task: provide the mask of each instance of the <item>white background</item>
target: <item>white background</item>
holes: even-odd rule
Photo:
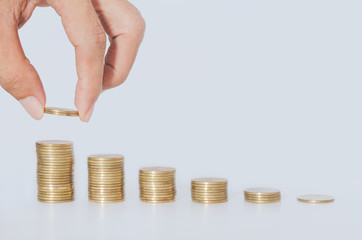
[[[0,239],[215,239],[361,239],[362,191],[361,163],[362,125],[361,103],[362,27],[361,1],[353,0],[255,1],[239,0],[134,0],[134,4],[139,8],[147,22],[147,32],[137,60],[127,82],[119,88],[105,92],[99,100],[93,118],[88,125],[75,118],[47,116],[41,121],[32,120],[15,100],[1,89],[0,94],[0,148],[1,152],[0,185]],[[44,83],[49,106],[73,107],[76,76],[73,50],[62,28],[59,18],[51,8],[38,8],[31,19],[20,32],[25,52],[37,69]],[[75,168],[76,198],[74,203],[50,205],[37,202],[35,140],[62,139],[74,141],[76,160]],[[87,156],[95,153],[120,153],[126,156],[126,202],[103,205],[87,202]],[[171,166],[177,169],[178,197],[175,203],[154,205],[140,202],[138,198],[137,172],[140,167],[152,165]],[[206,206],[190,202],[190,178],[203,176],[225,177],[229,179],[229,203]],[[281,188],[282,202],[265,206],[243,202],[242,189],[254,186],[269,186]],[[297,202],[296,196],[307,193],[331,194],[337,199],[333,204],[311,205]]]

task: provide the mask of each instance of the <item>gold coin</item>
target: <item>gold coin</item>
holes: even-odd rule
[[[47,168],[49,169],[45,168],[38,168],[37,171],[37,173],[44,174],[60,174],[64,173],[68,174],[73,173],[73,169],[72,168],[68,169],[67,168],[61,169]]]
[[[175,181],[147,181],[139,180],[139,185],[142,186],[171,186],[175,185]]]
[[[112,198],[119,197],[120,197],[124,194],[121,192],[88,192],[89,196],[96,197],[114,197]]]
[[[88,193],[90,196],[99,197],[117,197],[125,195],[123,191],[110,191],[106,192],[102,191],[104,192],[92,191],[88,191]]]
[[[114,195],[108,194],[98,194],[88,193],[88,197],[94,199],[109,199],[107,200],[116,199],[123,199],[124,197],[124,195],[122,194],[112,194]]]
[[[41,179],[54,179],[52,178],[59,179],[70,179],[74,176],[73,175],[72,173],[61,173],[53,174],[55,173],[48,174],[50,173],[46,173],[40,174],[42,173],[37,173],[37,177]]]
[[[39,166],[38,164],[37,169],[37,171],[58,171],[56,172],[63,171],[73,171],[73,165],[63,165],[65,166],[59,165],[56,166],[52,165],[49,166],[45,165],[41,165]]]
[[[37,183],[39,187],[40,186],[62,186],[73,185],[73,182],[72,181],[64,180],[56,180],[52,179],[50,180],[42,179],[38,179]]]
[[[140,191],[140,195],[149,196],[156,196],[171,195],[175,195],[176,193],[176,191],[168,191],[162,192],[146,191]]]
[[[244,190],[244,193],[246,194],[250,194],[267,195],[271,195],[280,194],[280,190],[275,188],[258,187],[254,187],[256,188],[249,188]]]
[[[142,191],[149,191],[147,192],[154,191],[169,191],[174,190],[177,188],[175,187],[165,187],[159,188],[155,187],[157,188],[153,187],[140,187],[139,190]]]
[[[88,160],[101,160],[118,159],[123,160],[124,158],[124,156],[123,155],[115,154],[93,154],[95,155],[90,155],[88,158]]]
[[[118,171],[110,172],[103,172],[99,171],[101,172],[89,172],[88,174],[89,176],[100,177],[118,177],[123,178],[124,174],[123,172],[116,172]]]
[[[122,182],[112,182],[114,183],[110,182],[88,182],[89,187],[101,188],[102,187],[124,187],[124,183]]]
[[[103,163],[94,163],[88,162],[88,165],[89,169],[102,169],[119,168],[123,168],[124,163],[122,162],[106,163],[107,164]]]
[[[175,174],[173,171],[172,173],[168,173],[152,174],[147,174],[139,173],[139,177],[145,178],[148,179],[148,178],[151,179],[156,179],[161,178],[159,179],[168,178],[175,178]]]
[[[72,201],[74,200],[74,196],[66,197],[48,197],[38,196],[38,200],[44,202],[59,202],[68,201]]]
[[[211,200],[216,200],[225,199],[228,197],[226,196],[197,196],[193,195],[192,198],[195,199]]]
[[[55,200],[39,199],[38,197],[38,201],[45,203],[66,203],[74,201],[73,197],[72,199],[60,200]]]
[[[124,188],[122,187],[116,187],[106,188],[102,187],[102,188],[89,187],[88,190],[88,191],[95,192],[107,192],[111,191],[118,192],[124,192]]]
[[[39,196],[46,196],[48,197],[53,196],[57,196],[61,197],[70,196],[75,192],[71,191],[47,191],[39,190],[38,193]]]
[[[91,202],[100,203],[113,203],[120,202],[124,201],[124,197],[114,198],[115,199],[105,198],[97,198],[89,197],[89,199]]]
[[[201,192],[203,193],[197,192],[192,192],[192,195],[195,196],[225,196],[227,195],[227,191],[223,191],[225,192],[215,192],[207,193]]]
[[[229,201],[226,199],[216,201],[202,200],[193,199],[194,202],[199,203],[206,204],[210,204],[223,203]]]
[[[280,193],[274,194],[256,194],[244,193],[244,196],[257,197],[272,197],[281,196],[281,195]]]
[[[65,193],[59,194],[46,194],[38,193],[38,198],[52,200],[58,200],[67,199],[71,199],[75,196],[71,193],[72,194],[63,194]]]
[[[245,201],[255,201],[266,202],[275,201],[279,201],[282,199],[280,198],[263,199],[249,198],[245,198]]]
[[[276,200],[266,201],[250,200],[246,200],[247,202],[256,203],[262,203],[260,204],[265,203],[273,203],[280,202],[280,199]]]
[[[36,145],[45,146],[73,146],[73,142],[64,140],[45,140],[41,141],[37,141],[36,144]]]
[[[88,165],[88,170],[89,172],[100,171],[110,171],[108,172],[117,171],[123,171],[124,166],[120,164],[115,164],[117,165],[113,165],[105,166],[107,165],[92,166]]]
[[[166,203],[173,202],[176,200],[173,198],[169,199],[163,199],[159,200],[149,199],[141,199],[141,201],[149,203]]]
[[[79,115],[78,111],[77,110],[73,110],[64,108],[52,107],[45,107],[44,112],[44,113],[49,114],[55,115],[66,116],[78,117]]]
[[[162,194],[150,194],[140,193],[140,197],[145,198],[160,199],[175,197],[176,195],[175,191],[174,193]]]
[[[192,182],[192,183],[209,184],[214,184],[212,183],[216,184],[225,183],[227,182],[227,179],[225,178],[208,177],[207,177],[203,177],[205,178],[195,178],[191,180]]]
[[[102,180],[98,179],[90,178],[88,180],[89,183],[102,184],[108,184],[112,183],[117,184],[123,184],[123,180],[121,179],[100,179]]]
[[[173,172],[177,171],[173,168],[169,167],[161,167],[155,166],[157,167],[144,167],[139,169],[140,172],[154,173],[167,172]]]
[[[308,203],[326,203],[333,202],[334,200],[334,198],[332,196],[316,194],[308,194],[304,195],[298,196],[298,201]]]
[[[222,190],[222,189],[226,190],[227,188],[227,186],[198,186],[192,185],[191,188],[192,190],[203,191]]]
[[[139,198],[143,201],[152,202],[165,202],[174,201],[175,199],[175,197],[174,196],[170,197],[159,198],[143,197],[143,196]]]

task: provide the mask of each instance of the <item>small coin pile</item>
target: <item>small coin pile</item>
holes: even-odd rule
[[[57,141],[52,140],[48,141],[40,141],[36,142],[37,162],[37,173],[38,195],[38,200],[42,202],[52,203],[67,202],[72,201],[74,198],[73,171],[74,158],[73,153],[73,143],[69,141]]]
[[[64,108],[50,107],[45,107],[44,112],[44,113],[49,114],[63,116],[78,117],[79,115],[78,111],[76,110],[68,109]]]
[[[318,194],[308,194],[304,195],[298,196],[298,201],[308,203],[327,203],[335,201],[333,200],[335,199],[331,196]]]
[[[175,200],[176,193],[175,180],[175,169],[168,167],[144,167],[139,170],[139,177],[140,199],[145,202],[160,203],[171,202]]]
[[[89,199],[90,201],[103,203],[112,202],[119,202],[124,200],[124,158],[122,155],[110,154],[99,154],[97,155],[92,155],[88,157],[88,179],[89,183],[88,187]]]
[[[275,188],[255,187],[256,188],[249,188],[244,190],[244,194],[245,200],[246,201],[254,203],[272,203],[279,202],[281,198],[280,190],[279,190]]]
[[[191,184],[192,200],[195,202],[208,204],[215,203],[219,203],[226,202],[228,198],[227,197],[227,179],[223,178],[217,178],[209,177],[207,178],[198,178],[192,179]]]

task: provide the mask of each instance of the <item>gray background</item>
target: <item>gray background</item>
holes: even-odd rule
[[[0,239],[75,239],[80,236],[89,239],[336,239],[361,239],[360,218],[362,213],[361,148],[361,76],[362,55],[361,42],[362,2],[355,0],[334,1],[308,0],[300,1],[192,0],[134,0],[134,4],[139,8],[147,22],[147,32],[137,60],[127,82],[119,88],[105,92],[99,100],[93,118],[89,124],[80,123],[79,119],[49,116],[38,122],[31,119],[16,101],[1,89],[0,94],[0,145],[1,153],[0,182]],[[76,74],[73,48],[67,39],[58,16],[51,8],[38,8],[31,19],[20,32],[25,52],[38,71],[44,83],[49,106],[73,107]],[[50,205],[38,203],[36,199],[36,167],[35,140],[64,139],[74,141],[76,160],[75,169],[76,201],[69,204]],[[126,156],[126,202],[101,206],[87,201],[87,174],[86,157],[94,153],[120,153]],[[156,205],[143,203],[138,200],[137,170],[141,167],[150,165],[174,166],[177,170],[178,197],[176,203]],[[205,206],[190,202],[190,178],[202,176],[218,176],[229,178],[229,203]],[[268,205],[247,204],[243,201],[242,189],[253,186],[273,186],[282,189],[282,203]],[[305,193],[326,193],[336,197],[336,203],[321,205],[310,205],[297,202],[295,196]]]

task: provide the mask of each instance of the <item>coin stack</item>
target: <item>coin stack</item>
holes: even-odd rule
[[[88,188],[89,198],[90,201],[102,203],[113,202],[119,202],[124,200],[124,158],[122,155],[110,154],[99,154],[97,155],[92,155],[88,157],[88,178],[89,184]]]
[[[145,202],[160,203],[171,202],[175,200],[176,193],[175,180],[175,169],[168,167],[146,167],[140,169],[139,172],[140,199]]]
[[[208,204],[215,203],[222,203],[227,201],[227,179],[223,178],[217,178],[209,177],[207,178],[198,178],[192,179],[191,184],[192,200],[195,202]]]
[[[73,143],[69,141],[58,141],[40,141],[36,142],[37,160],[38,158],[37,169],[38,196],[38,200],[42,202],[53,203],[68,202],[74,199],[73,170],[74,159],[73,152]]]
[[[245,200],[246,201],[254,203],[272,203],[279,202],[281,198],[280,190],[275,188],[255,187],[257,188],[249,188],[244,190],[244,194]]]

